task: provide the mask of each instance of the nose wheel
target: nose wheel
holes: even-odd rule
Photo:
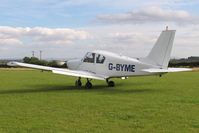
[[[110,81],[107,79],[106,81],[108,85],[108,87],[114,87],[115,85],[116,84],[112,81]]]

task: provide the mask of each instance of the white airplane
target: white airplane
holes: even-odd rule
[[[85,85],[87,89],[92,87],[91,79],[106,80],[109,87],[115,86],[115,83],[109,79],[116,78],[120,78],[124,79],[130,77],[136,76],[155,75],[160,75],[170,72],[192,71],[191,69],[183,68],[168,68],[168,64],[170,59],[171,52],[175,34],[175,30],[170,30],[166,29],[166,30],[162,32],[154,46],[148,55],[144,58],[134,58],[128,57],[105,51],[101,51],[97,50],[98,51],[89,52],[81,59],[70,60],[66,62],[68,67],[67,69],[56,68],[38,65],[16,62],[9,62],[8,65],[13,66],[19,66],[31,68],[51,71],[56,74],[59,74],[73,76],[79,77],[74,84],[78,87],[82,86],[81,78],[87,78],[87,81]]]

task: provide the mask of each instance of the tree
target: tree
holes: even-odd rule
[[[31,59],[28,57],[24,57],[23,60],[24,63],[29,63]]]
[[[40,60],[39,59],[35,57],[31,57],[30,60],[30,62],[28,63],[33,64],[40,64]]]

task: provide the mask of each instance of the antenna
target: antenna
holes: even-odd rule
[[[42,52],[44,51],[40,50],[39,53],[40,51],[40,61],[42,58]]]
[[[32,57],[34,57],[35,53],[35,51],[32,51]]]
[[[168,26],[166,26],[166,32],[168,30]]]

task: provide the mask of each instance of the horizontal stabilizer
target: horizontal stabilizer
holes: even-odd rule
[[[141,71],[152,73],[162,73],[175,72],[181,72],[188,71],[192,71],[192,69],[186,68],[175,68],[161,69],[156,68],[153,68],[149,69],[144,69]]]

